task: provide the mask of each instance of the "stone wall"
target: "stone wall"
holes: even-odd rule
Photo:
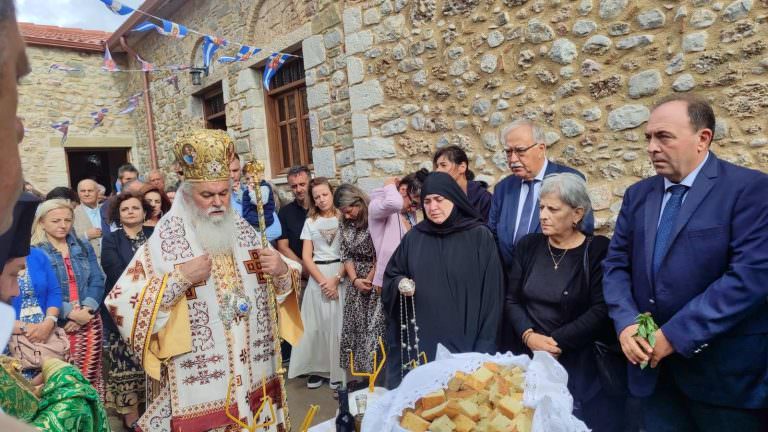
[[[129,146],[132,156],[136,155],[134,132],[137,116],[116,116],[116,112],[124,108],[126,104],[124,93],[128,90],[123,76],[101,72],[102,54],[84,52],[68,49],[34,46],[28,46],[26,51],[33,71],[22,80],[19,90],[19,100],[18,115],[22,117],[27,130],[21,146],[21,156],[25,178],[39,189],[46,192],[56,186],[70,186],[64,145],[69,147],[114,146]],[[61,140],[62,134],[51,127],[51,124],[66,119],[72,120],[67,141],[63,146]],[[91,130],[93,123],[90,113],[106,107],[110,112],[100,127]],[[80,72],[49,71],[51,63],[58,63],[77,68]]]
[[[498,136],[501,125],[513,118],[523,116],[537,119],[547,127],[548,158],[576,167],[587,175],[600,229],[610,232],[626,186],[654,172],[646,157],[643,126],[655,99],[674,92],[695,92],[711,100],[719,119],[713,149],[721,158],[765,171],[768,167],[768,132],[764,118],[768,111],[768,0],[711,1],[547,0],[379,0],[326,5],[320,12],[341,7],[342,22],[315,35],[304,43],[317,174],[355,181],[367,190],[381,183],[385,177],[410,172],[426,164],[436,148],[455,143],[468,151],[474,171],[492,184],[509,174]],[[306,63],[310,56],[319,60]]]
[[[233,46],[220,48],[214,57],[208,76],[203,78],[202,86],[193,86],[188,72],[177,72],[177,86],[166,81],[172,75],[167,72],[150,73],[150,85],[159,167],[166,168],[173,163],[172,145],[178,133],[204,125],[202,106],[198,93],[212,85],[221,83],[225,100],[228,132],[236,144],[236,149],[246,160],[256,158],[266,161],[269,174],[269,163],[264,100],[260,71],[256,70],[272,52],[300,46],[302,40],[312,35],[309,20],[314,11],[314,3],[306,0],[217,1],[191,0],[167,18],[192,28],[235,41],[260,47],[264,49],[248,61],[221,65],[215,59],[222,55],[232,55],[240,48]],[[191,34],[182,39],[174,39],[152,32],[139,39],[135,36],[129,37],[128,44],[145,59],[158,65],[179,64],[191,64],[198,67],[202,66],[200,35]],[[149,150],[145,145],[140,155],[140,170],[145,171],[149,166]],[[142,86],[140,74],[132,74],[128,87],[133,91],[140,91]],[[137,124],[136,137],[141,142],[148,142],[146,123]],[[134,59],[129,59],[131,68],[140,67]]]

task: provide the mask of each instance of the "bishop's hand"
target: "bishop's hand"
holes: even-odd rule
[[[285,274],[288,270],[288,265],[284,262],[280,253],[273,249],[269,248],[264,248],[259,251],[259,260],[261,265],[262,271],[273,276],[280,276]]]
[[[211,274],[212,266],[212,260],[208,253],[183,263],[178,267],[183,277],[192,284],[196,284],[207,281]]]

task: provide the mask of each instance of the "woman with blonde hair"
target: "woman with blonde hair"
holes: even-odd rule
[[[71,361],[91,383],[103,400],[104,390],[102,375],[102,341],[103,331],[101,318],[97,312],[104,295],[105,277],[98,263],[96,255],[91,244],[77,237],[73,229],[73,211],[68,200],[53,199],[44,202],[38,207],[33,225],[32,244],[40,248],[47,256],[54,268],[62,293],[62,306],[59,316],[59,323],[69,336]]]
[[[319,388],[326,379],[330,379],[330,387],[335,390],[346,372],[340,366],[340,338],[343,315],[344,286],[340,283],[345,273],[344,268],[341,263],[339,225],[339,211],[333,206],[333,189],[326,178],[319,177],[310,181],[308,193],[309,211],[300,237],[303,242],[302,261],[310,276],[302,301],[301,315],[304,326],[304,334],[301,340],[292,350],[289,372],[289,379],[308,373],[307,387],[311,389]]]

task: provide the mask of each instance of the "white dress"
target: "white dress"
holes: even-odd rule
[[[340,341],[343,318],[344,285],[340,283],[337,285],[339,292],[338,299],[332,300],[323,295],[318,282],[310,276],[302,301],[301,314],[304,327],[304,333],[302,338],[292,351],[289,367],[288,377],[292,378],[305,374],[317,375],[330,378],[331,382],[340,382],[346,371],[339,366]],[[307,218],[300,236],[301,240],[313,240],[313,259],[316,263],[323,261],[337,261],[329,264],[317,264],[320,272],[330,279],[341,272],[339,222],[337,217],[319,217],[315,219]]]

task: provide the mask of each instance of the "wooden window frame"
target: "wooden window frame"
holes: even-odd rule
[[[282,125],[287,125],[290,120],[280,121],[279,116],[279,109],[277,97],[285,93],[296,91],[300,88],[304,88],[306,93],[306,79],[300,79],[276,88],[264,91],[266,115],[268,124],[267,129],[268,146],[270,157],[272,176],[275,177],[285,175],[288,171],[290,167],[283,167],[283,149],[280,143],[280,129]],[[306,137],[309,141],[306,147],[299,145],[300,154],[306,148],[306,163],[303,163],[311,170],[313,169],[312,158],[312,144],[308,129],[309,109],[305,105],[305,101],[303,97],[298,97],[296,107],[297,113],[303,113],[298,117],[297,126],[297,137]],[[300,162],[303,162],[300,155]],[[299,91],[296,95],[300,95]]]
[[[197,96],[201,99],[203,115],[204,125],[206,129],[213,129],[211,126],[211,122],[225,117],[225,131],[226,129],[226,105],[224,102],[222,105],[223,110],[218,112],[213,113],[209,112],[209,106],[208,101],[220,95],[223,97],[223,87],[221,82],[213,85],[212,88],[206,89]]]

